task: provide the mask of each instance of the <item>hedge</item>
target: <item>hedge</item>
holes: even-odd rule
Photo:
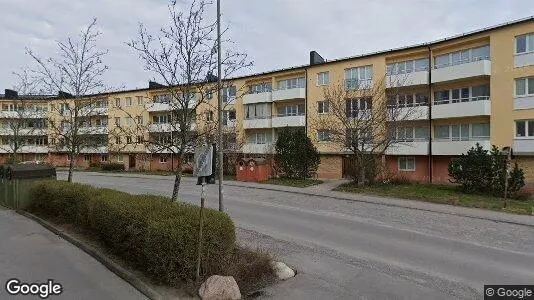
[[[181,281],[194,279],[196,267],[197,245],[199,218],[199,207],[182,203],[172,203],[169,198],[149,195],[134,195],[110,189],[100,189],[85,185],[58,181],[37,183],[29,191],[34,200],[27,210],[40,214],[51,216],[85,229],[97,235],[105,245],[118,255],[134,264],[156,280],[169,284],[175,284]],[[205,216],[203,236],[202,277],[209,276],[223,271],[224,263],[231,255],[235,248],[235,228],[231,219],[224,213],[205,208]]]
[[[123,163],[102,163],[101,166],[102,170],[107,171],[124,171],[125,169],[125,167]]]

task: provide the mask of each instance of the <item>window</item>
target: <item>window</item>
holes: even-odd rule
[[[137,96],[137,105],[141,105],[139,106],[143,105],[143,97],[141,96]]]
[[[124,162],[124,158],[123,155],[119,154],[118,156],[117,154],[117,162],[121,163]]]
[[[160,156],[160,163],[167,163],[167,156]]]
[[[516,37],[516,54],[519,54],[529,52],[533,52],[534,50],[534,33],[530,33],[530,34],[519,36]]]
[[[115,98],[115,107],[120,107],[121,106],[120,99],[121,98]]]
[[[272,138],[271,134],[265,133],[252,133],[252,134],[248,136],[248,142],[254,144],[266,144],[271,142]]]
[[[346,130],[345,139],[345,144],[348,149],[355,149],[357,148],[361,150],[362,148],[366,148],[368,145],[372,143],[372,133],[367,130],[363,129],[357,129],[354,128]]]
[[[435,133],[437,139],[448,139],[450,138],[450,134],[449,127],[448,125],[438,125],[440,126],[436,126]]]
[[[89,155],[84,155],[84,161],[90,161],[91,160],[91,156]]]
[[[121,137],[115,137],[115,143],[118,145],[122,144],[121,143]]]
[[[108,155],[101,155],[101,162],[107,162],[108,160]]]
[[[126,139],[126,144],[132,144],[133,143],[132,138],[131,136],[127,136]]]
[[[329,111],[329,103],[326,101],[319,101],[318,104],[318,113],[321,114],[327,114]]]
[[[415,171],[415,158],[413,157],[399,157],[398,160],[398,170],[401,171]]]
[[[262,83],[258,84],[253,84],[250,86],[249,93],[251,94],[267,92],[271,92],[272,90],[272,84],[270,83]]]
[[[142,125],[143,123],[143,117],[141,116],[136,116],[136,121],[138,125]]]
[[[205,93],[205,97],[206,99],[211,100],[213,97],[213,92],[211,91],[209,91]]]
[[[129,116],[127,117],[126,118],[126,124],[127,126],[131,126],[133,121],[133,119]]]
[[[413,73],[411,72],[427,71],[429,66],[428,59],[424,58],[425,59],[411,60],[393,63],[387,65],[387,75],[395,75]]]
[[[156,124],[167,124],[170,118],[169,115],[156,115],[154,116],[153,117],[153,123]]]
[[[416,106],[424,106],[428,105],[429,101],[429,97],[428,93],[422,92],[424,93],[417,93],[415,96]]]
[[[214,119],[214,115],[213,111],[207,111],[209,112],[205,112],[205,117],[207,122],[212,122]]]
[[[236,111],[234,110],[227,110],[223,111],[223,125],[224,125],[228,126],[230,123],[235,121],[236,117]]]
[[[490,125],[487,123],[483,124],[472,124],[472,137],[476,139],[488,139],[490,135]]]
[[[490,96],[490,89],[489,85],[481,85],[479,86],[473,86],[472,89],[472,101],[481,100],[488,100]]]
[[[414,71],[416,72],[423,71],[428,71],[429,67],[429,62],[427,58],[423,59],[415,60],[414,65],[415,63],[415,67]]]
[[[352,99],[346,100],[346,112],[347,118],[357,118],[360,114],[360,117],[364,117],[369,115],[372,108],[372,102],[371,98],[362,98]]]
[[[474,140],[485,140],[489,139],[490,135],[490,123],[482,123],[480,124],[465,124],[443,125],[435,126],[435,135],[438,140],[465,141]]]
[[[346,68],[345,73],[346,89],[361,89],[370,88],[372,77],[372,65],[367,65],[369,66],[365,66],[347,69]]]
[[[143,139],[143,137],[141,136],[137,136],[136,142],[139,144],[141,144]]]
[[[234,100],[235,100],[236,94],[236,88],[235,86],[231,86],[222,89],[222,101],[226,103],[226,102],[230,102]]]
[[[317,85],[321,86],[328,85],[329,83],[329,72],[321,72],[317,74],[318,78],[317,81]]]
[[[533,138],[534,136],[534,120],[518,120],[520,121],[516,121],[516,137],[528,137]]]
[[[115,117],[115,124],[116,126],[120,126],[120,117]]]
[[[269,103],[260,103],[258,104],[251,104],[245,105],[245,119],[261,119],[270,118],[271,116],[271,104]]]
[[[278,81],[278,89],[280,90],[298,88],[304,88],[305,86],[305,78],[303,77],[298,77],[300,78],[295,78],[284,80],[282,80]]]
[[[515,80],[515,96],[530,96],[534,95],[534,77],[530,77],[528,78],[520,78]]]
[[[321,142],[330,142],[331,140],[331,135],[329,131],[324,130],[320,130],[319,132],[318,130],[318,141]]]
[[[305,115],[305,113],[304,104],[300,105],[287,105],[283,107],[278,110],[278,117],[290,116],[294,116]]]
[[[490,49],[489,45],[485,45],[480,47],[458,51],[450,53],[437,56],[434,57],[434,68],[440,68],[467,63],[480,60],[490,60]]]

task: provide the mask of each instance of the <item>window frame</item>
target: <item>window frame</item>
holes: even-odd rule
[[[319,143],[329,143],[332,141],[332,137],[331,136],[330,131],[326,130],[318,130],[317,133],[317,139]]]
[[[534,53],[534,49],[530,49],[530,41],[531,39],[534,40],[534,32],[530,32],[530,33],[523,34],[521,35],[515,36],[514,43],[514,54],[517,55],[522,55],[532,53]],[[518,39],[522,37],[526,38],[525,39],[525,51],[523,52],[518,52]],[[534,42],[532,42],[533,47],[534,46]]]
[[[529,76],[531,77],[525,77],[515,78],[514,81],[514,96],[515,98],[528,97],[533,97],[534,95],[534,88],[531,88],[533,89],[533,93],[529,93],[529,89],[531,89],[530,84],[529,82],[532,82],[534,85],[534,76]],[[517,92],[517,83],[519,80],[523,80],[524,82],[524,86],[525,94],[518,95]]]
[[[329,85],[330,80],[329,79],[329,71],[325,71],[323,72],[318,72],[317,75],[317,86],[324,86]]]
[[[534,126],[534,119],[521,119],[519,120],[515,120],[514,125],[514,139],[534,139],[534,129],[533,131],[533,135],[529,135],[529,130],[531,130],[533,129],[530,129],[530,125],[531,125]],[[517,135],[518,129],[517,125],[519,124],[517,123],[524,123],[524,136],[519,136]]]
[[[398,171],[401,172],[415,172],[416,170],[416,161],[414,156],[399,156],[398,159]],[[408,162],[409,160],[413,161],[413,168],[408,169]]]

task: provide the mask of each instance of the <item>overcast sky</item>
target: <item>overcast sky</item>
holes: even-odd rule
[[[239,50],[247,53],[255,65],[247,72],[259,72],[305,64],[309,61],[309,50],[317,50],[325,59],[333,59],[429,41],[529,16],[532,11],[532,0],[320,0],[222,0],[223,22],[230,27],[230,36],[235,42]],[[74,35],[95,16],[98,20],[98,26],[103,34],[99,43],[100,47],[110,50],[104,61],[110,68],[104,79],[109,85],[143,89],[154,76],[144,70],[137,56],[124,42],[136,36],[138,22],[142,22],[152,29],[159,29],[168,19],[167,0],[0,0],[0,93],[5,88],[10,88],[16,83],[12,72],[28,65],[29,61],[24,49],[28,47],[43,56],[50,56],[56,48],[56,41]],[[213,5],[213,17],[217,13]]]

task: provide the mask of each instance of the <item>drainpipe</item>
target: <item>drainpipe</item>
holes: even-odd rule
[[[429,62],[428,79],[428,91],[429,95],[428,112],[429,135],[428,154],[428,158],[429,166],[428,164],[429,179],[429,183],[433,183],[433,167],[432,144],[432,109],[431,111],[432,105],[432,68],[432,55],[431,48],[432,47],[428,46],[428,58]]]
[[[308,105],[308,70],[309,69],[305,68],[305,133],[307,136],[308,130],[307,126],[308,124],[308,108],[307,103]]]

